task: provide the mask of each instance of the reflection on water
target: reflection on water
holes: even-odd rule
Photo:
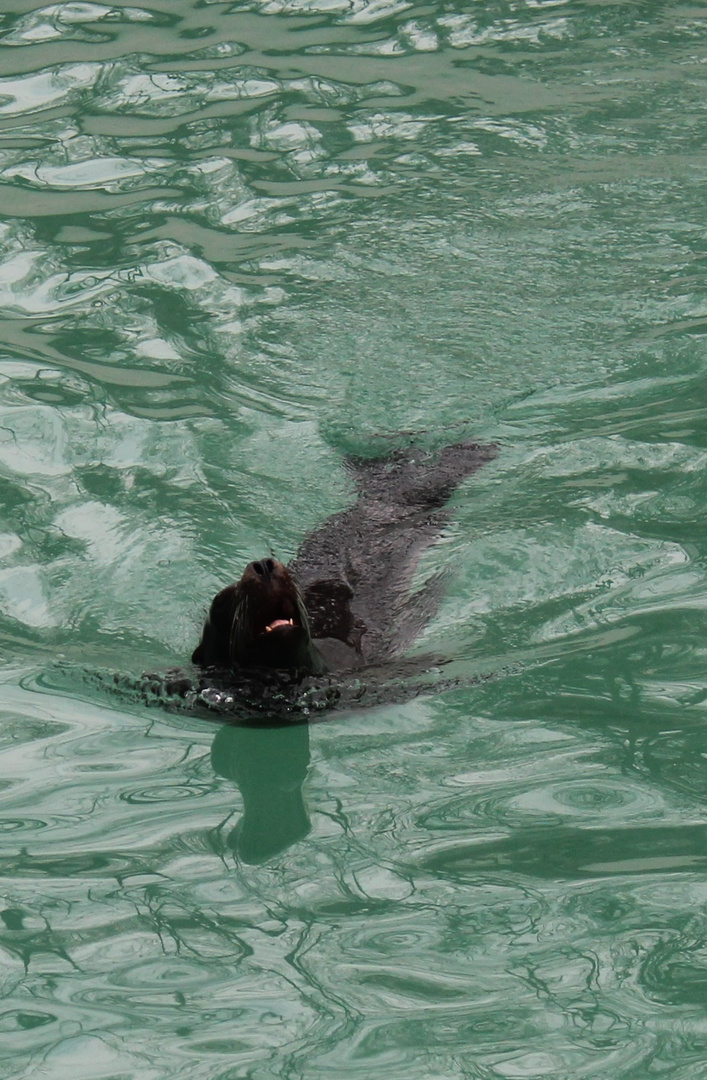
[[[226,839],[226,843],[244,863],[263,863],[305,837],[311,828],[302,789],[310,761],[309,744],[309,727],[305,724],[296,724],[289,727],[263,729],[222,725],[214,739],[211,749],[211,760],[215,774],[233,780],[239,788],[243,802],[243,815]]]
[[[697,7],[660,0],[631,4],[536,0],[416,5],[405,0],[256,0],[158,3],[16,3],[0,13],[0,845],[0,1073],[35,1080],[318,1077],[469,1078],[698,1077],[704,1069],[705,939],[705,368],[704,15]],[[342,458],[415,442],[430,449],[466,438],[500,443],[500,455],[455,495],[449,525],[421,563],[412,589],[443,579],[446,592],[413,651],[445,661],[435,677],[411,688],[404,670],[320,724],[267,729],[226,727],[105,692],[90,672],[133,674],[181,665],[193,650],[210,596],[266,550],[287,562],[311,530],[354,499]]]

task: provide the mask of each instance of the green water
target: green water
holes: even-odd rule
[[[707,1078],[707,530],[706,9],[690,2],[282,0],[46,4],[14,0],[0,14],[0,831],[0,1075],[16,1080],[326,1080],[337,1077],[451,1080]],[[212,593],[267,550],[288,560],[308,531],[353,499],[343,457],[403,444],[410,437],[430,449],[466,437],[499,442],[500,455],[455,494],[453,520],[420,565],[419,580],[444,572],[447,591],[417,648],[445,656],[459,685],[290,730],[237,730],[114,696],[83,676],[94,669],[137,674],[186,661]]]

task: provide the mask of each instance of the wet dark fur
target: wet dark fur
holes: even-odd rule
[[[439,534],[451,515],[444,507],[461,482],[496,455],[496,447],[467,443],[445,447],[436,457],[416,448],[398,451],[383,459],[350,459],[347,464],[355,479],[358,498],[352,507],[332,517],[305,539],[290,567],[300,582],[309,616],[311,635],[331,669],[347,669],[381,663],[404,651],[413,642],[436,607],[437,593],[434,582],[410,601],[409,588],[421,553]]]
[[[224,588],[213,600],[200,642],[191,658],[196,665],[240,672],[244,669],[277,669],[287,673],[288,684],[299,675],[344,671],[379,665],[402,653],[418,634],[434,608],[437,599],[434,582],[410,601],[409,588],[421,551],[438,536],[450,513],[444,507],[458,484],[496,454],[495,447],[469,443],[447,446],[436,457],[414,448],[396,452],[381,460],[350,459],[347,464],[355,479],[358,497],[352,507],[332,517],[306,538],[288,569],[272,558],[250,564],[239,581]],[[274,619],[293,619],[293,626],[278,626],[266,632],[266,624]]]

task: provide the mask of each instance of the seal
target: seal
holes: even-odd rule
[[[227,586],[214,597],[203,629],[200,642],[192,655],[192,662],[201,667],[226,668],[269,668],[316,673],[324,670],[324,665],[312,643],[308,613],[301,591],[292,573],[278,560],[270,557],[249,564],[238,582]]]
[[[299,677],[379,665],[402,653],[413,642],[438,603],[439,581],[432,581],[410,601],[410,584],[421,553],[439,534],[450,516],[446,503],[463,480],[496,455],[497,447],[463,442],[445,447],[435,456],[414,447],[374,459],[348,458],[346,464],[354,479],[358,497],[351,507],[333,516],[306,538],[289,568],[271,556],[248,564],[239,581],[225,587],[213,599],[192,662],[203,669],[284,671]]]

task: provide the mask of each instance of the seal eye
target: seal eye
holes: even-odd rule
[[[268,574],[272,574],[274,568],[274,564],[273,560],[269,558],[269,559],[265,560],[265,568]]]
[[[252,565],[253,570],[260,576],[264,576],[264,570],[262,564],[259,562],[253,562]]]

